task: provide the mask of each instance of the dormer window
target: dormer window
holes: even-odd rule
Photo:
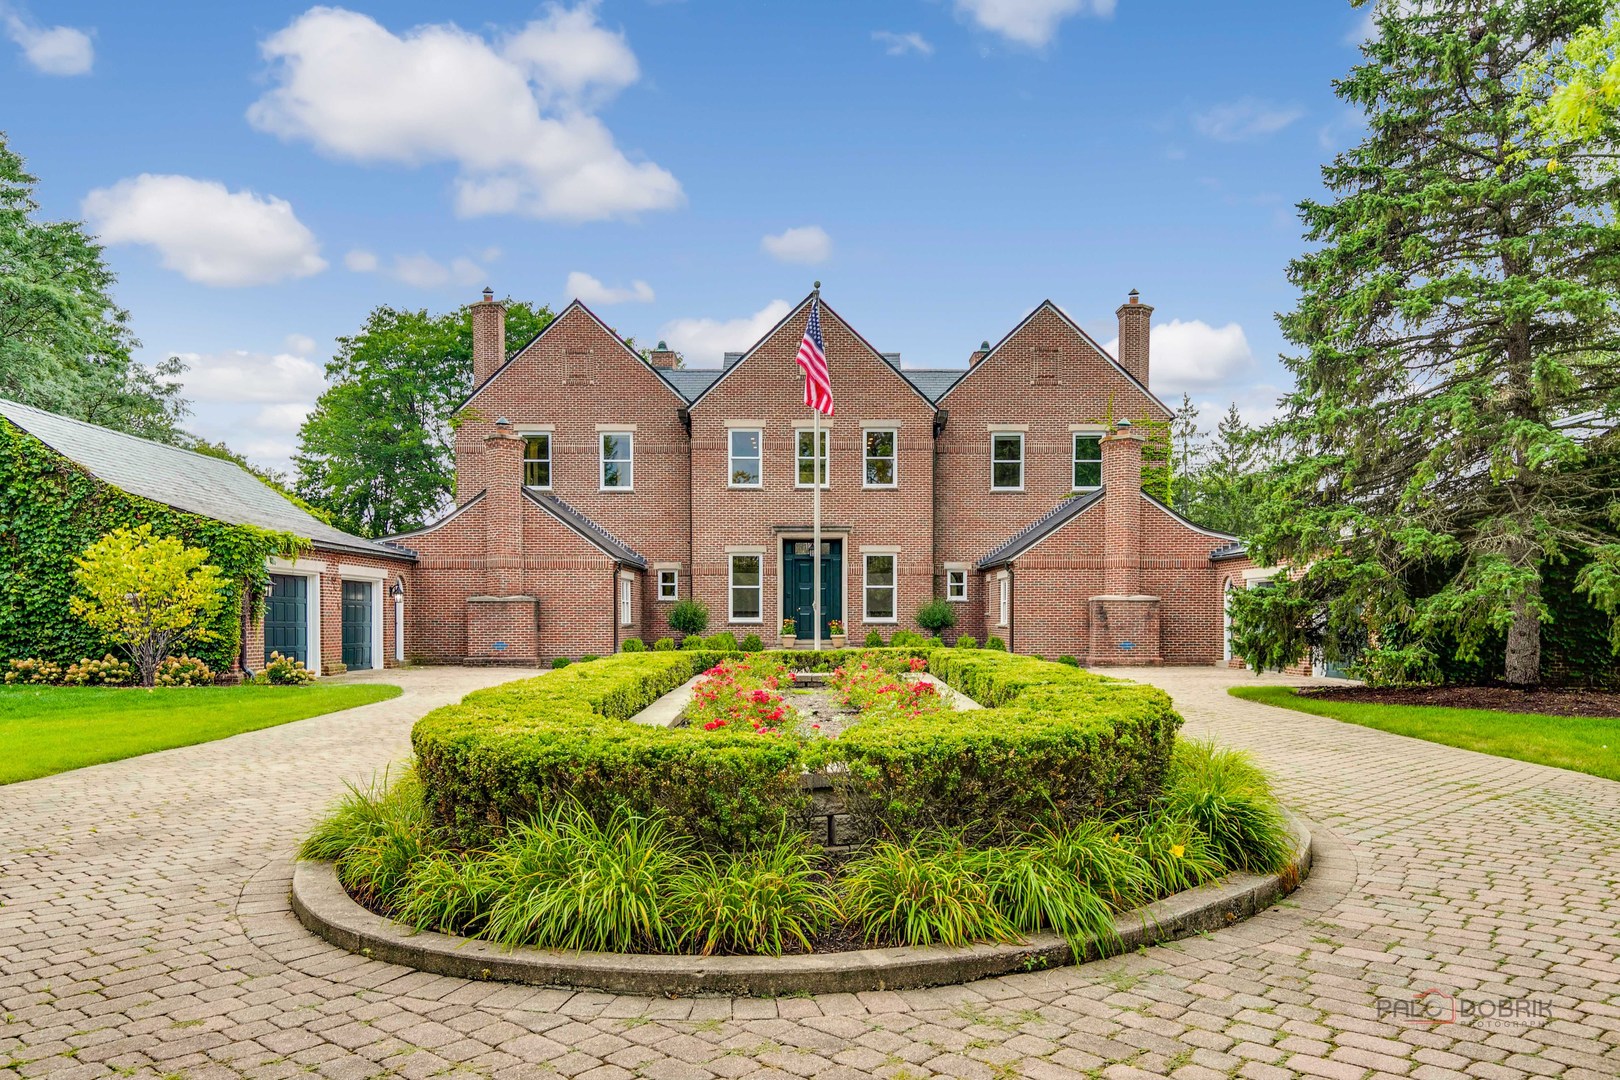
[[[524,468],[524,484],[528,487],[538,489],[550,489],[552,485],[551,474],[551,437],[548,432],[525,435]]]

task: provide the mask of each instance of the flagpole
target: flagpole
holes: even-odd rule
[[[813,616],[814,625],[813,651],[820,652],[823,619],[821,577],[821,487],[823,479],[823,471],[821,445],[820,409],[813,407],[813,439],[812,443],[813,483]],[[813,293],[813,305],[819,305],[819,291],[820,281],[815,281]]]

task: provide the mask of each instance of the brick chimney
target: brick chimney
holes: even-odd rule
[[[1141,475],[1145,434],[1134,428],[1128,420],[1122,420],[1101,442],[1104,490],[1104,553],[1105,590],[1111,596],[1135,596],[1141,594]]]
[[[1153,307],[1140,303],[1139,294],[1134,288],[1128,295],[1127,302],[1119,307],[1116,312],[1119,327],[1118,360],[1123,368],[1145,386],[1149,384],[1149,363],[1150,323]]]
[[[665,341],[660,340],[657,345],[648,355],[648,361],[653,367],[663,369],[676,369],[678,355],[675,351],[668,348]]]
[[[482,293],[483,299],[470,305],[472,314],[473,354],[473,389],[482,386],[505,361],[505,304],[494,300],[493,290],[487,286]]]
[[[486,590],[490,596],[503,597],[517,596],[522,590],[523,531],[522,494],[524,439],[515,433],[509,420],[502,417],[496,421],[495,430],[485,437],[483,470],[486,481],[485,514],[485,544]]]
[[[979,348],[970,354],[969,363],[970,368],[976,365],[984,359],[990,352],[990,345],[988,341],[984,340]]]

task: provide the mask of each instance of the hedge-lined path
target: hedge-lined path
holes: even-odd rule
[[[328,1077],[445,1076],[630,1078],[783,1077],[1273,1077],[1414,1078],[1620,1075],[1619,784],[1417,741],[1230,698],[1224,688],[1248,676],[1210,669],[1171,669],[1146,674],[1174,694],[1192,732],[1252,748],[1281,776],[1285,797],[1321,825],[1317,871],[1291,901],[1233,929],[1099,964],[931,990],[808,998],[660,1000],[462,982],[369,961],[314,940],[285,911],[289,852],[346,779],[367,774],[403,753],[410,722],[427,707],[503,677],[500,672],[447,670],[388,673],[408,687],[404,698],[229,739],[0,789],[0,1080],[38,1076]],[[1505,1030],[1473,1022],[1419,1028],[1376,1018],[1373,999],[1434,987],[1472,997],[1547,1001],[1551,1016]]]

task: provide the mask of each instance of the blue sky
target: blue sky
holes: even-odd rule
[[[874,343],[912,366],[959,367],[982,338],[997,339],[1044,297],[1055,300],[1105,343],[1115,337],[1114,309],[1134,286],[1156,309],[1152,388],[1172,402],[1185,390],[1205,405],[1208,426],[1229,399],[1259,418],[1286,384],[1274,315],[1293,303],[1284,267],[1303,248],[1292,204],[1320,193],[1319,165],[1358,131],[1329,85],[1355,62],[1364,13],[1339,0],[1214,4],[1192,0],[823,0],[817,4],[702,0],[616,0],[560,4],[387,2],[328,8],[269,3],[142,5],[0,0],[0,124],[37,176],[48,216],[87,217],[105,241],[147,363],[180,353],[192,364],[193,430],[283,466],[337,335],[353,331],[376,303],[447,310],[482,288],[559,307],[577,293],[638,343],[666,338],[698,366],[745,345],[820,278],[826,299]]]

